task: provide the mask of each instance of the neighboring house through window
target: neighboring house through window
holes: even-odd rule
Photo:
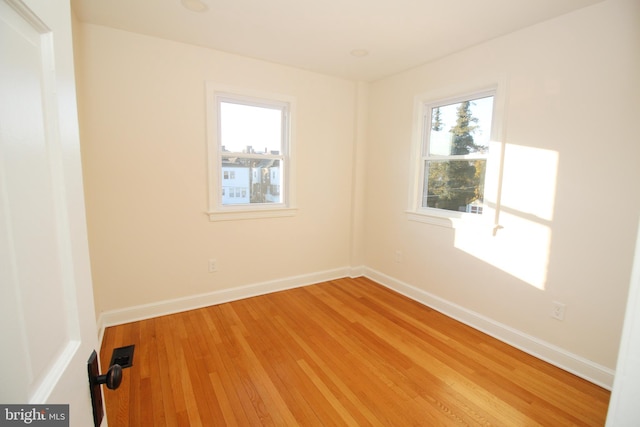
[[[236,89],[219,88],[209,83],[207,90],[209,137],[209,164],[210,198],[209,215],[211,220],[248,218],[293,215],[294,186],[291,181],[293,165],[292,146],[292,124],[294,109],[294,99],[285,96],[268,94],[258,94]]]

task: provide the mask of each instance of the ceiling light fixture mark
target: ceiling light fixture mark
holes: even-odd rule
[[[365,57],[369,55],[369,51],[365,49],[355,49],[350,52],[351,56],[353,56],[359,58]]]
[[[200,0],[181,0],[181,4],[187,9],[191,11],[196,12],[202,13],[207,11],[209,6]]]

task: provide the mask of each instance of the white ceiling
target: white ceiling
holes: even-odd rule
[[[595,3],[602,0],[277,0],[181,0],[196,6],[206,5],[206,12],[194,12],[184,7],[180,0],[72,0],[72,6],[80,21],[211,48],[277,63],[356,80],[371,81],[406,70],[490,39],[555,17]],[[369,51],[368,56],[356,57],[349,53],[357,49]]]

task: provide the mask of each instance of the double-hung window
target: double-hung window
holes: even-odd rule
[[[500,111],[496,87],[488,89],[468,92],[454,97],[434,98],[426,96],[416,97],[417,119],[415,181],[412,204],[408,212],[410,219],[441,225],[451,225],[460,219],[485,219],[489,222],[495,220],[492,216],[495,212],[499,172],[500,146],[496,143],[499,123],[496,116]]]
[[[292,145],[291,130],[294,99],[277,95],[248,93],[243,91],[222,89],[207,85],[209,133],[209,215],[211,220],[242,219],[261,217],[286,216],[293,214],[292,155]]]

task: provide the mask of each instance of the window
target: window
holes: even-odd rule
[[[491,131],[494,95],[490,95],[448,104],[433,104],[425,108],[424,124],[422,167],[423,182],[421,207],[461,212],[471,212],[471,206],[481,206],[484,199],[484,183]],[[473,213],[479,213],[478,209],[474,209]]]
[[[408,212],[410,219],[441,225],[451,225],[460,219],[486,219],[493,222],[496,204],[499,169],[502,146],[497,144],[501,98],[498,98],[498,88],[469,92],[453,97],[442,97],[420,96],[416,98],[416,118],[417,122],[416,141],[416,185],[413,193],[415,198]]]
[[[248,93],[242,90],[219,88],[207,84],[207,104],[208,108],[210,205],[208,214],[211,220],[236,219],[293,215],[293,184],[292,130],[294,103],[292,98],[277,95]],[[234,188],[227,193],[222,187],[224,181]]]

